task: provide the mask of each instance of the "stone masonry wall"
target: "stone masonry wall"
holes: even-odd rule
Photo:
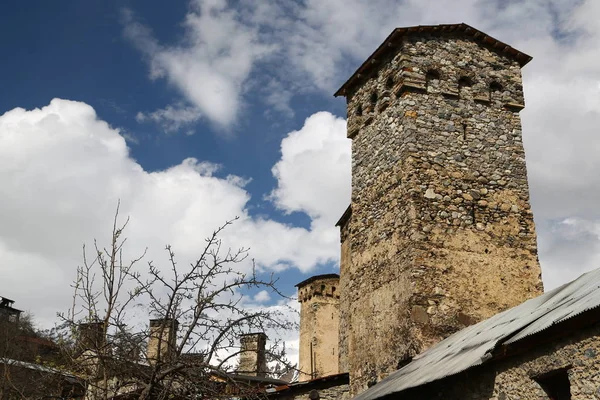
[[[342,321],[349,321],[349,314],[350,302],[341,300],[344,296],[350,290],[349,286],[349,279],[344,279],[341,277],[348,276],[348,270],[351,265],[351,243],[349,219],[346,219],[340,226],[341,251],[340,256],[340,278],[339,283],[340,291],[339,314],[340,325]],[[338,336],[338,356],[339,372],[348,372],[348,357],[347,344],[349,329],[339,329]]]
[[[331,387],[317,390],[320,400],[345,400],[349,399],[349,384],[342,384],[340,385]],[[281,399],[284,400],[311,400],[310,394],[312,390],[305,390],[303,391],[294,393],[293,395],[282,396]]]
[[[585,400],[600,399],[600,374],[597,369],[600,359],[600,325],[595,326],[574,333],[568,337],[539,346],[523,354],[481,366],[427,385],[390,396],[385,398],[402,400],[415,399],[431,399],[460,400],[464,399],[481,400],[532,400],[549,399],[548,395],[533,378],[561,369],[567,369],[571,398],[573,400]]]
[[[260,332],[241,335],[240,340],[240,350],[239,363],[237,372],[246,375],[258,376],[262,377],[266,376],[267,369],[266,354],[266,345],[267,337],[265,333]]]
[[[301,304],[300,321],[299,366],[300,371],[299,380],[304,381],[338,373],[338,343],[339,321],[339,278],[329,276],[325,278],[312,280],[307,284],[298,286],[298,299]]]
[[[530,206],[519,110],[524,105],[519,64],[459,35],[429,36],[414,34],[405,37],[401,47],[370,76],[365,78],[348,96],[348,134],[352,139],[352,215],[348,224],[351,258],[341,275],[342,299],[340,329],[340,371],[350,371],[351,390],[355,394],[381,379],[411,357],[463,327],[484,319],[543,293],[533,217]]]

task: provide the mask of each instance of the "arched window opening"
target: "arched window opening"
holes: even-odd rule
[[[472,80],[469,77],[465,76],[461,76],[458,81],[458,85],[459,89],[465,87],[471,87],[473,84]]]
[[[389,76],[386,81],[386,89],[392,89],[394,85],[394,81],[392,77],[390,76]]]
[[[373,103],[373,105],[377,103],[378,97],[376,92],[374,92],[371,94],[370,101],[372,105]]]
[[[432,80],[438,80],[440,79],[440,75],[438,71],[436,70],[430,69],[432,70],[428,70],[426,74],[426,79],[428,82]]]
[[[491,92],[501,92],[503,89],[502,85],[496,81],[492,81],[489,86],[490,93]]]
[[[361,105],[359,105],[356,107],[355,114],[357,116],[362,116],[363,114],[363,110]]]

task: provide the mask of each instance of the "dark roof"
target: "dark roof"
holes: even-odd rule
[[[324,386],[329,387],[349,384],[349,374],[348,372],[325,376],[306,381],[295,382],[291,383],[271,389],[267,389],[268,397],[283,395],[288,396],[296,392],[310,390],[314,388],[321,388]]]
[[[477,42],[481,43],[493,49],[496,53],[510,57],[516,60],[522,67],[531,61],[532,57],[490,36],[483,32],[464,23],[458,24],[423,25],[408,27],[396,28],[375,51],[336,92],[333,96],[345,96],[347,89],[355,84],[361,77],[365,76],[375,67],[385,54],[392,50],[400,41],[403,36],[418,33],[440,34],[454,32],[461,33]]]
[[[338,221],[335,225],[336,227],[339,226],[343,226],[351,216],[352,214],[352,212],[351,205],[349,205],[344,212]]]
[[[24,311],[12,307],[15,301],[7,298],[5,297],[0,296],[0,308],[8,311],[14,313],[21,313]]]
[[[387,377],[355,398],[359,400],[369,400],[376,399],[414,387],[420,386],[464,371],[492,360],[497,350],[518,342],[561,324],[562,334],[567,334],[569,330],[563,329],[567,321],[582,314],[587,323],[593,323],[600,320],[600,314],[592,316],[587,312],[600,307],[600,269],[596,269],[581,276],[573,281],[476,324],[457,332],[414,358],[412,362]]]
[[[331,279],[335,278],[339,279],[339,275],[334,273],[329,274],[315,275],[295,285],[295,287],[299,287],[304,286],[314,281],[324,279]]]
[[[252,332],[240,334],[239,337],[252,336],[257,335],[261,335],[267,337],[266,333],[261,331],[257,332]]]

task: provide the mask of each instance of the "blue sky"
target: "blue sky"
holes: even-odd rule
[[[131,217],[129,231],[131,255],[148,246],[148,257],[158,263],[165,261],[164,244],[172,244],[184,263],[192,259],[203,237],[228,218],[241,217],[225,238],[227,244],[248,246],[262,271],[280,274],[282,291],[293,296],[293,285],[313,274],[337,272],[339,238],[334,224],[350,201],[350,143],[345,137],[345,100],[331,95],[396,26],[466,22],[534,57],[523,71],[526,109],[521,112],[533,209],[538,230],[540,255],[546,288],[551,288],[597,266],[600,255],[599,167],[600,39],[599,6],[591,1],[533,1],[521,2],[462,0],[419,1],[415,0],[306,0],[297,2],[201,0],[171,2],[125,1],[10,2],[0,8],[0,89],[0,191],[4,204],[0,211],[0,294],[17,300],[16,306],[33,312],[45,325],[54,319],[56,311],[68,307],[70,282],[81,259],[81,244],[108,238],[117,198],[122,200],[122,213]],[[247,300],[266,307],[277,302],[265,294]]]

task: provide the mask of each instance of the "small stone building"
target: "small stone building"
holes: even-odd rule
[[[600,268],[581,276],[576,280],[454,334],[413,359],[410,363],[359,395],[355,400],[393,399],[496,400],[537,400],[542,399],[565,400],[581,400],[600,399]]]

